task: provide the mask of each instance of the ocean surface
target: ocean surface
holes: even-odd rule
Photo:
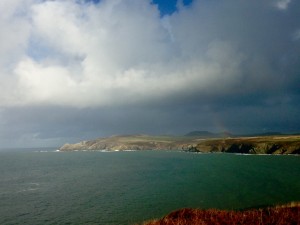
[[[102,224],[106,225],[133,224],[154,218],[158,218],[174,210],[185,207],[231,209],[242,209],[260,206],[285,203],[292,201],[300,201],[300,156],[295,156],[212,154],[199,154],[179,152],[157,151],[125,152],[69,152],[39,151],[35,149],[23,151],[0,151],[0,224]]]

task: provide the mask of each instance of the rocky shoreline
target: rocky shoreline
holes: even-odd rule
[[[270,136],[266,137],[248,137],[236,138],[216,139],[212,139],[203,141],[198,144],[190,149],[190,151],[201,152],[205,153],[212,152],[238,153],[245,154],[300,154],[300,136]]]

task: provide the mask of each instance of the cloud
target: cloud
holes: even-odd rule
[[[123,122],[129,118],[132,125],[135,118],[139,119],[130,131],[138,130],[138,123],[144,124],[144,131],[155,130],[153,125],[143,120],[141,115],[148,115],[149,121],[159,120],[156,124],[165,124],[164,131],[177,129],[171,123],[176,123],[187,113],[192,119],[180,125],[187,130],[195,124],[209,126],[209,121],[213,121],[212,114],[233,124],[233,119],[229,116],[234,110],[246,113],[245,107],[252,112],[262,111],[272,113],[264,108],[271,107],[284,117],[297,110],[298,105],[291,107],[299,97],[299,30],[300,25],[298,21],[300,5],[297,1],[258,1],[205,1],[195,0],[187,7],[179,3],[177,12],[162,17],[158,6],[147,0],[103,0],[96,4],[91,1],[78,1],[2,0],[0,4],[0,77],[1,81],[0,110],[0,122],[8,120],[6,127],[19,123],[9,117],[23,117],[9,112],[27,109],[31,112],[36,110],[49,116],[56,110],[62,114],[59,121],[66,119],[69,123],[63,125],[72,127],[72,122],[78,125],[70,134],[81,127],[88,133],[97,131],[74,120],[85,120],[83,115],[91,113],[91,120],[96,120],[98,125],[104,124],[102,130],[111,130],[107,121],[113,122],[115,117],[122,126],[115,126],[120,130],[127,126]],[[26,138],[31,137],[36,140],[40,137],[50,136],[50,131],[46,131],[38,125],[33,129],[30,125],[24,124],[30,131]],[[71,122],[65,118],[74,110],[78,112]],[[248,125],[255,122],[255,117],[250,117]],[[283,106],[287,109],[294,109],[285,113],[281,110]],[[154,113],[158,114],[167,121],[157,118]],[[99,113],[99,120],[96,110],[106,113]],[[50,121],[45,127],[56,122]],[[40,107],[49,109],[44,112]],[[243,120],[247,116],[240,116]],[[182,106],[181,112],[177,111]],[[285,101],[279,99],[290,99]]]
[[[291,2],[291,0],[278,0],[275,4],[276,7],[280,10],[286,10]]]
[[[0,44],[0,77],[1,81],[0,86],[2,94],[0,95],[0,99],[1,105],[5,104],[9,104],[9,101],[13,99],[11,96],[15,81],[11,74],[15,66],[19,61],[25,53],[27,46],[27,41],[30,35],[30,26],[27,22],[23,20],[23,16],[13,16],[17,14],[21,15],[23,13],[22,9],[23,5],[26,9],[26,4],[15,0],[9,1],[5,0],[0,2],[0,13],[1,17],[0,22],[0,37],[1,35]]]
[[[238,36],[234,30],[245,29],[236,19],[241,15],[234,12],[229,22],[225,24],[221,16],[212,16],[208,13],[211,9],[199,1],[195,1],[192,7],[187,8],[181,7],[181,11],[172,15],[161,18],[157,7],[146,1],[115,1],[103,1],[98,4],[79,4],[74,1],[52,1],[32,2],[28,4],[13,2],[11,13],[7,15],[9,19],[2,26],[9,30],[3,33],[12,35],[16,29],[20,34],[11,38],[7,36],[4,40],[9,41],[7,52],[15,52],[10,60],[3,55],[0,59],[9,61],[2,64],[2,69],[6,69],[6,78],[10,76],[10,81],[17,91],[13,92],[8,91],[8,95],[2,98],[1,105],[14,105],[43,104],[66,105],[82,107],[120,104],[125,102],[134,103],[147,100],[151,101],[189,92],[206,93],[226,92],[233,87],[237,86],[243,78],[243,65],[249,56],[248,50],[243,48],[244,40]],[[220,13],[225,13],[223,6],[218,3]],[[245,20],[245,26],[253,26],[249,20]],[[16,14],[21,7],[25,7],[22,13]],[[246,34],[253,31],[245,30]],[[254,3],[248,6],[253,8]]]
[[[26,104],[30,98],[32,101],[57,102],[57,104],[94,104],[95,94],[98,98],[96,105],[105,104],[112,99],[105,99],[111,95],[110,90],[117,91],[132,91],[145,83],[143,78],[147,72],[144,68],[167,60],[171,47],[168,43],[168,36],[165,30],[161,25],[160,18],[156,8],[145,2],[106,1],[98,6],[91,4],[83,6],[70,1],[48,1],[31,6],[32,31],[30,39],[31,43],[30,48],[42,48],[41,52],[35,57],[27,56],[16,65],[15,74],[18,80],[19,89],[26,94],[26,98],[20,99]],[[63,80],[68,80],[71,86],[64,85]],[[41,93],[42,88],[45,95],[40,96],[36,93]],[[78,98],[79,102],[73,102],[69,100]],[[149,76],[150,84],[154,79]],[[132,85],[129,83],[132,78]],[[59,92],[61,96],[57,97]]]
[[[3,105],[8,104],[15,105],[38,104],[42,103],[47,104],[67,105],[80,107],[106,105],[119,103],[118,99],[125,98],[130,102],[142,101],[148,98],[158,98],[185,91],[186,85],[198,83],[203,87],[217,76],[218,69],[211,65],[193,61],[183,63],[184,58],[177,52],[169,32],[163,24],[156,8],[145,2],[106,1],[98,6],[91,4],[87,5],[77,4],[71,1],[46,1],[28,5],[28,14],[22,14],[16,20],[25,21],[17,25],[21,27],[28,27],[24,32],[21,28],[19,38],[15,41],[7,37],[13,50],[7,49],[12,52],[18,48],[13,46],[23,45],[20,51],[14,54],[14,60],[9,76],[14,76],[17,91],[11,93],[9,100],[1,101]],[[204,73],[211,74],[211,78],[205,78]],[[15,5],[15,9],[21,5]],[[15,14],[12,11],[11,17]]]

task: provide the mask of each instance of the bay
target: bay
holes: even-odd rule
[[[78,152],[30,151],[0,151],[0,224],[133,224],[146,220],[160,217],[174,210],[185,207],[229,209],[240,209],[277,204],[282,204],[292,201],[300,201],[300,157],[287,155],[245,155],[223,154],[198,154],[179,152],[156,151],[116,152]]]

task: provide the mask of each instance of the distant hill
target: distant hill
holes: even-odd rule
[[[216,133],[211,132],[207,131],[193,131],[183,135],[189,137],[208,138],[213,138],[232,137],[247,137],[266,136],[274,136],[287,135],[284,133],[272,131],[268,132],[257,133],[241,134],[233,134],[227,131]],[[296,133],[292,135],[298,135],[300,134]]]
[[[126,150],[188,150],[190,147],[190,145],[195,145],[200,141],[195,138],[175,136],[160,136],[138,135],[123,135],[119,136],[113,136],[105,138],[99,138],[94,140],[84,141],[78,143],[72,144],[66,144],[60,148],[61,151],[84,150],[105,150],[112,151],[121,150],[119,151]]]
[[[213,136],[216,134],[206,131],[194,131],[190,132],[184,135],[187,136],[194,136],[192,137],[196,136],[200,136],[207,137]]]
[[[225,137],[230,137],[235,136],[229,132],[214,133],[207,131],[193,131],[191,132],[190,132],[186,134],[185,135],[185,136],[190,137],[197,137],[208,138]]]
[[[256,133],[245,135],[241,135],[244,136],[274,136],[285,135],[283,133],[279,132],[264,132],[262,133]]]

